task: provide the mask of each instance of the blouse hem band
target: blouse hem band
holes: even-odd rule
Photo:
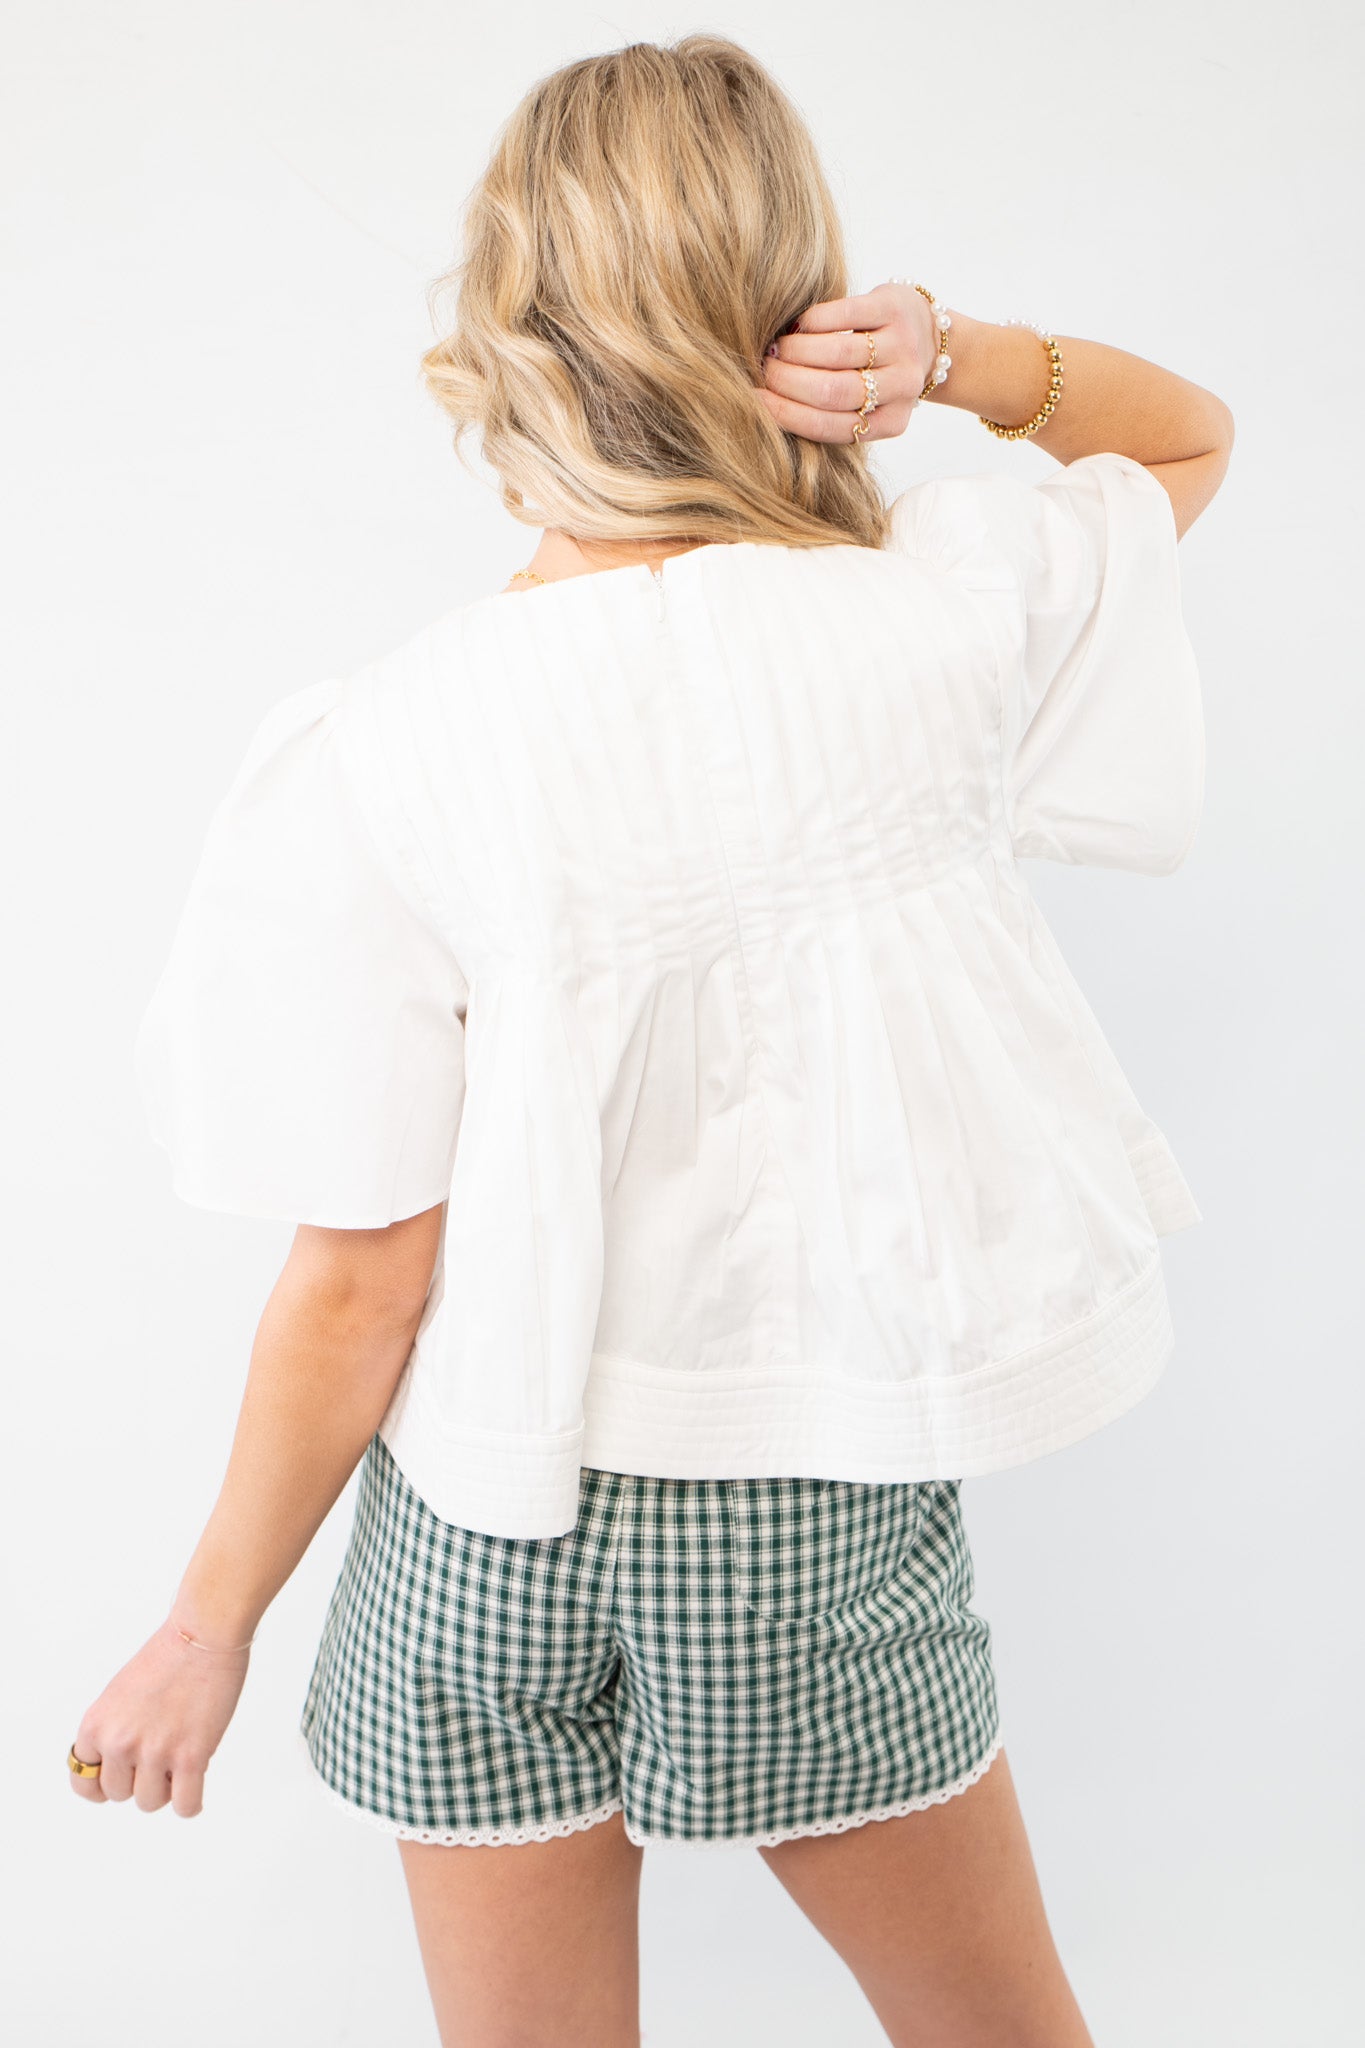
[[[717,1369],[701,1374],[593,1353],[581,1425],[541,1436],[449,1429],[432,1413],[419,1379],[412,1376],[378,1429],[400,1469],[441,1519],[496,1536],[555,1537],[575,1527],[583,1466],[677,1478],[803,1475],[876,1483],[968,1477],[1012,1467],[1071,1445],[1132,1408],[1151,1389],[1174,1351],[1174,1335],[1159,1249],[1121,1290],[1079,1323],[1023,1351],[957,1376],[882,1382],[815,1368]],[[705,1381],[706,1399],[697,1404],[698,1377]]]

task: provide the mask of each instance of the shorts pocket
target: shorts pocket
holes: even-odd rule
[[[930,1486],[915,1482],[877,1483],[797,1477],[769,1478],[747,1477],[721,1481],[727,1544],[726,1566],[734,1600],[760,1621],[775,1626],[832,1628],[883,1594],[890,1595],[913,1563]]]

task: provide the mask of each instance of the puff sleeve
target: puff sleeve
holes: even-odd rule
[[[932,480],[906,492],[892,511],[897,544],[935,560],[976,588],[1006,596],[1017,624],[1001,674],[1000,724],[1005,818],[1015,855],[1167,875],[1181,864],[1195,836],[1204,795],[1205,737],[1199,674],[1183,619],[1175,521],[1167,491],[1143,464],[1116,453],[1098,453],[1064,465],[1035,485],[1003,472]]]
[[[464,1096],[463,1028],[468,987],[453,953],[393,854],[380,846],[343,743],[345,707],[342,685],[329,680],[295,692],[266,713],[210,825],[164,968],[136,1032],[136,1084],[153,1139],[172,1159],[174,1192],[198,1207],[335,1227],[376,1228],[434,1206],[448,1196]]]

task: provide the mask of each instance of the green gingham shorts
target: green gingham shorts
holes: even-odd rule
[[[908,1813],[947,1800],[981,1777],[1001,1746],[988,1622],[972,1611],[973,1566],[960,1511],[960,1481],[873,1483],[807,1478],[673,1479],[582,1467],[576,1527],[556,1538],[501,1538],[442,1521],[416,1493],[377,1433],[362,1458],[353,1528],[322,1632],[298,1732],[326,1795],[398,1837],[450,1844],[511,1844],[568,1835],[621,1810],[629,1840],[764,1845]]]

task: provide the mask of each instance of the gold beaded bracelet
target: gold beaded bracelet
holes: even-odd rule
[[[1036,324],[1026,320],[1010,319],[997,324],[1025,326],[1040,336],[1048,353],[1050,368],[1049,388],[1042,406],[1030,420],[1018,426],[1006,426],[980,415],[979,421],[998,437],[1011,440],[1022,438],[1036,432],[1051,416],[1055,410],[1061,393],[1063,381],[1063,368],[1060,350],[1054,337]]]

